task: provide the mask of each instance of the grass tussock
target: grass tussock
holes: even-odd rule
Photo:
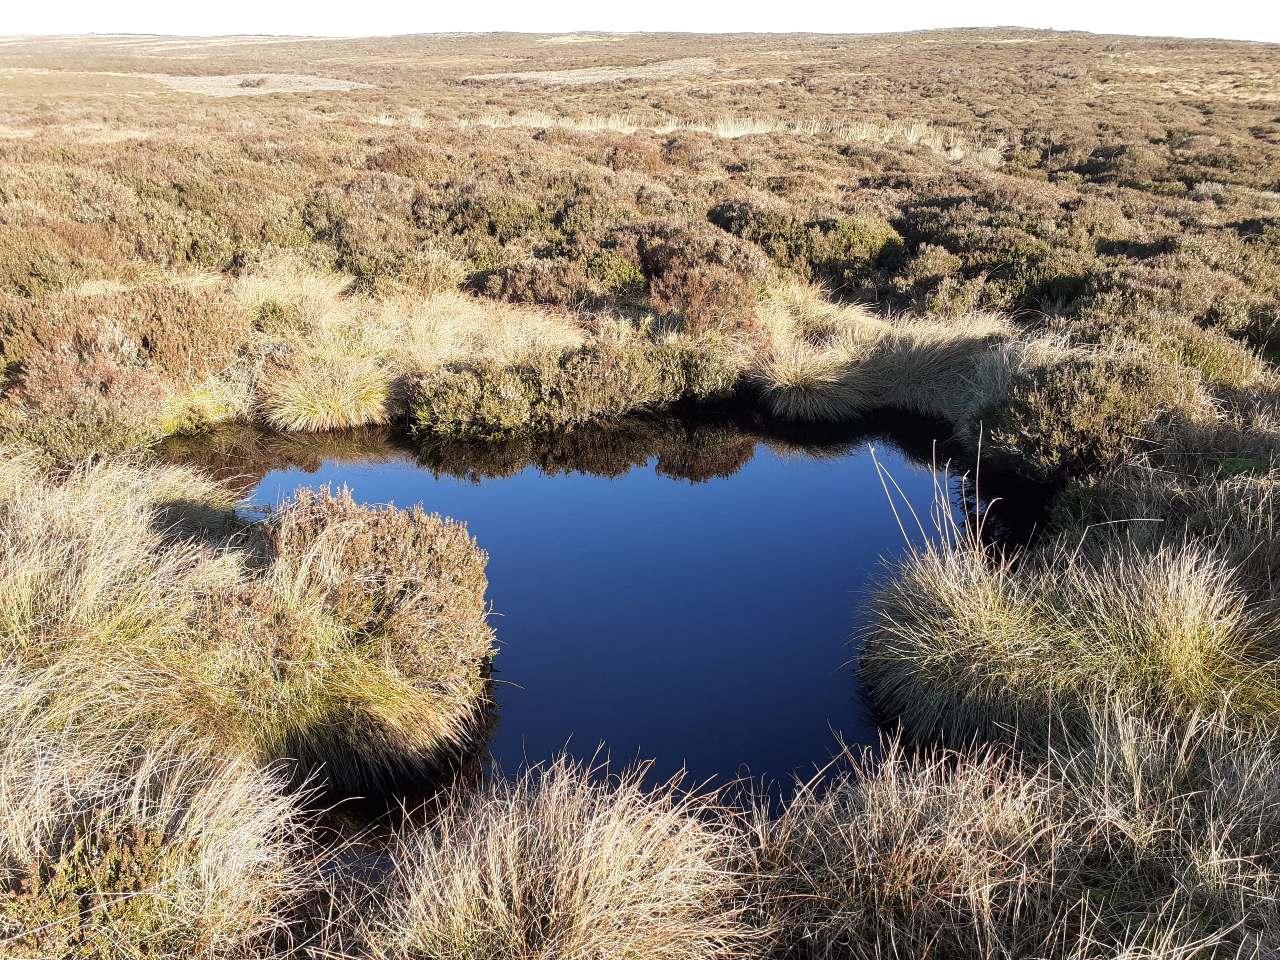
[[[460,527],[419,512],[357,508],[346,495],[314,494],[282,508],[263,524],[246,527],[230,510],[227,498],[213,483],[177,468],[142,468],[108,462],[81,469],[61,481],[46,477],[29,456],[7,459],[4,493],[0,495],[0,640],[5,658],[30,671],[58,670],[70,704],[83,695],[92,705],[81,718],[127,722],[142,735],[164,740],[178,716],[227,755],[291,760],[298,774],[355,790],[428,765],[436,750],[463,737],[485,691],[481,672],[493,650],[483,602],[485,557]]]
[[[794,283],[775,289],[762,303],[759,314],[764,339],[748,373],[760,391],[765,405],[775,416],[794,420],[835,421],[853,419],[875,408],[892,408],[961,420],[980,401],[971,395],[978,384],[977,370],[982,357],[1013,336],[1013,327],[999,316],[976,314],[947,323],[904,317],[883,319],[864,308],[831,304],[816,288]]]
[[[963,535],[912,550],[871,602],[872,618],[861,659],[862,678],[873,700],[889,715],[900,716],[915,736],[959,738],[1041,727],[1055,716],[1077,717],[1096,704],[1113,701],[1144,708],[1167,707],[1174,715],[1223,710],[1245,722],[1271,723],[1280,705],[1275,621],[1255,606],[1229,566],[1211,546],[1192,542],[1162,545],[1153,550],[1111,549],[1095,553],[1062,544],[1022,558],[1000,552]]]
[[[0,944],[6,957],[24,960],[51,958],[236,960],[248,956],[273,956],[288,939],[289,918],[303,897],[319,887],[303,845],[306,821],[284,791],[281,773],[209,752],[178,727],[161,742],[141,744],[128,729],[76,718],[60,725],[52,722],[49,699],[64,696],[59,677],[51,673],[32,676],[9,666],[0,669],[0,821]]]
[[[1271,734],[1242,732],[1220,715],[1200,714],[1183,723],[1164,715],[1103,705],[1069,736],[1027,741],[1029,753],[989,748],[912,753],[891,742],[881,754],[846,758],[846,770],[826,782],[803,785],[789,807],[777,818],[759,814],[753,832],[753,873],[763,879],[758,900],[778,935],[778,955],[790,957],[1098,958],[1262,957],[1277,943],[1275,820],[1280,813],[1276,744]]]
[[[877,761],[865,756],[830,782],[803,786],[780,817],[759,816],[754,833],[757,874],[764,879],[760,902],[782,940],[782,956],[820,958],[1052,956],[1056,940],[1080,917],[1071,900],[1069,871],[1080,869],[1079,828],[1064,794],[1043,777],[1021,771],[1008,757],[993,752],[913,757],[895,743]]]
[[[400,836],[390,856],[394,866],[386,887],[372,890],[361,935],[363,954],[381,960],[409,960],[466,956],[510,960],[544,957],[692,960],[753,955],[761,936],[744,921],[743,880],[732,871],[735,842],[730,825],[707,803],[679,794],[672,785],[645,791],[639,770],[606,779],[598,772],[562,759],[512,780],[490,783],[473,796],[456,798],[429,827]]]

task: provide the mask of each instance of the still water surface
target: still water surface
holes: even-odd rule
[[[849,441],[837,447],[798,448],[722,431],[712,442],[628,452],[605,467],[562,452],[502,454],[450,451],[446,461],[384,444],[374,452],[339,444],[303,458],[257,454],[250,500],[275,505],[303,486],[347,485],[361,503],[423,507],[464,522],[489,556],[489,596],[500,649],[494,667],[497,722],[489,744],[493,756],[507,771],[551,757],[564,748],[584,759],[607,756],[614,767],[633,760],[653,760],[651,779],[663,779],[685,768],[692,783],[724,784],[739,777],[762,778],[776,786],[813,773],[844,743],[876,743],[877,726],[861,698],[852,663],[865,593],[905,545],[867,442]],[[927,518],[935,490],[931,468],[881,439],[874,444],[879,462],[920,515]]]

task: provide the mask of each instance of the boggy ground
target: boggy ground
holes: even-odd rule
[[[0,944],[14,957],[704,958],[709,957],[1267,957],[1280,951],[1280,798],[1276,492],[1280,474],[1280,54],[1275,46],[1003,31],[864,37],[419,37],[384,40],[73,38],[0,42],[0,346],[5,374],[0,496],[0,805]],[[315,793],[354,793],[431,763],[480,721],[491,638],[483,610],[483,555],[461,528],[437,517],[356,507],[341,491],[310,494],[253,525],[235,519],[227,491],[202,475],[152,464],[135,452],[159,438],[241,421],[293,432],[396,424],[447,463],[451,443],[511,445],[628,413],[718,403],[798,422],[839,424],[884,407],[940,418],[965,454],[1059,486],[1050,524],[1018,552],[954,525],[887,576],[864,641],[860,677],[901,738],[877,756],[847,757],[779,814],[597,776],[568,763],[450,793],[425,825],[406,825],[375,872],[316,840]]]

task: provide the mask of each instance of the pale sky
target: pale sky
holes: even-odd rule
[[[463,31],[569,32],[582,30],[732,32],[737,31],[811,31],[833,33],[863,33],[943,27],[1009,25],[1131,34],[1228,38],[1280,42],[1280,3],[1270,0],[1199,2],[1126,2],[1122,0],[1066,0],[1037,4],[1019,0],[918,0],[903,2],[843,0],[788,0],[769,2],[754,0],[545,0],[415,3],[410,0],[344,0],[337,2],[254,0],[48,0],[5,0],[0,17],[0,34],[145,33],[196,35],[243,34],[296,34],[334,36],[360,36]]]

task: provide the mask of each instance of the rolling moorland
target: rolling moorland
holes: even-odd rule
[[[88,960],[708,960],[712,958],[1272,958],[1280,948],[1280,46],[1008,30],[864,36],[468,35],[373,39],[92,37],[0,38],[0,956]],[[394,430],[444,462],[455,445],[494,450],[495,462],[534,456],[591,424],[707,408],[747,411],[780,430],[847,423],[890,410],[929,417],[965,461],[1050,486],[1053,500],[1032,541],[1013,549],[941,508],[938,533],[888,573],[870,605],[855,676],[887,724],[883,748],[843,756],[781,809],[562,759],[516,776],[464,779],[377,841],[333,826],[334,800],[428,780],[482,728],[495,635],[485,607],[486,554],[460,524],[422,511],[362,507],[344,490],[316,490],[252,519],[219,463],[178,467],[152,451],[228,425],[294,433]],[[715,438],[689,435],[678,459],[705,465]]]

